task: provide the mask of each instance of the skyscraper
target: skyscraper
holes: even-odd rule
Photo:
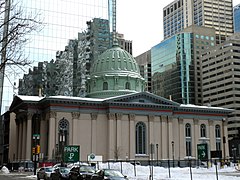
[[[239,74],[240,68],[239,69],[240,51],[240,36],[238,32],[225,42],[217,46],[211,48],[204,53],[202,59],[202,66],[203,68],[201,78],[202,76],[203,90],[203,105],[210,105],[216,107],[222,107],[226,108],[235,109],[232,114],[228,118],[228,137],[231,139],[235,137],[239,139],[240,135],[240,120],[239,118],[240,114],[239,107],[240,103],[238,100],[240,96],[240,78]]]
[[[234,7],[233,11],[234,17],[234,33],[239,32],[240,32],[240,4],[239,4],[235,6]]]
[[[29,36],[30,41],[28,45],[25,50],[25,53],[27,57],[35,62],[34,65],[37,65],[38,62],[45,61],[49,61],[55,58],[57,50],[64,51],[66,44],[68,44],[69,39],[78,39],[78,32],[80,32],[86,28],[86,21],[88,21],[95,17],[108,19],[108,1],[106,0],[98,1],[100,0],[60,0],[52,0],[50,1],[46,0],[36,1],[20,0],[19,6],[21,6],[24,12],[29,13],[35,14],[39,14],[39,17],[43,20],[44,24],[43,29],[39,32],[34,33]],[[4,112],[6,107],[11,103],[12,99],[14,86],[13,82],[23,75],[15,73],[9,73],[5,79],[3,99],[2,106],[2,112]],[[29,72],[26,68],[24,73]]]
[[[214,28],[210,28],[195,26],[190,26],[183,31],[163,41],[151,49],[151,53],[152,85],[152,92],[158,95],[162,96],[166,98],[170,98],[175,101],[179,103],[186,104],[201,104],[201,79],[200,81],[201,64],[200,57],[202,52],[203,52],[208,48],[215,45],[215,32]]]
[[[209,27],[214,27],[216,31],[216,43],[218,44],[225,41],[226,37],[233,35],[233,25],[232,4],[232,0],[179,0],[175,0],[163,9],[164,36],[165,39],[172,36],[178,32],[179,32],[185,28],[194,24],[195,25]]]

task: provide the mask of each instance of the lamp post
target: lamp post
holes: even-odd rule
[[[156,144],[156,149],[157,153],[156,151],[157,157],[157,167],[158,165],[158,144]]]
[[[174,141],[170,142],[172,143],[172,152],[173,164],[173,168],[175,166],[174,163]]]

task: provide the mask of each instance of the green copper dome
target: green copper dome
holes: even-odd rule
[[[145,82],[143,78],[141,77],[138,65],[132,55],[126,51],[117,46],[115,46],[109,49],[102,53],[99,57],[93,64],[90,70],[90,77],[87,81],[87,97],[100,98],[105,98],[132,93],[141,92],[144,90]]]

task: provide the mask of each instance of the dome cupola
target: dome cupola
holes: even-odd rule
[[[90,77],[87,81],[87,97],[98,98],[104,98],[122,95],[131,93],[142,92],[145,87],[145,80],[141,77],[138,65],[132,55],[127,52],[116,45],[101,54],[91,67],[90,72]]]

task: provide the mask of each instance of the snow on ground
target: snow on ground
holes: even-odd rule
[[[234,166],[221,168],[218,165],[217,171],[218,177],[216,174],[216,168],[217,167],[213,166],[210,168],[192,168],[190,169],[189,167],[183,168],[178,168],[178,167],[167,169],[169,168],[157,167],[153,167],[153,180],[217,180],[215,179],[222,180],[239,180],[240,178],[240,171],[237,171]],[[128,176],[129,180],[150,180],[150,171],[151,167],[149,166],[145,166],[135,165],[135,170],[133,165],[129,163],[122,163],[122,170],[123,174]],[[121,164],[119,163],[114,163],[108,164],[99,164],[99,169],[106,168],[117,169],[121,172]],[[36,179],[36,175],[32,175],[30,176],[26,176],[26,178],[31,179]],[[5,170],[1,170],[1,172],[5,171],[6,169]],[[192,177],[190,172],[190,171],[192,172]],[[135,177],[135,173],[136,171],[136,175]]]

